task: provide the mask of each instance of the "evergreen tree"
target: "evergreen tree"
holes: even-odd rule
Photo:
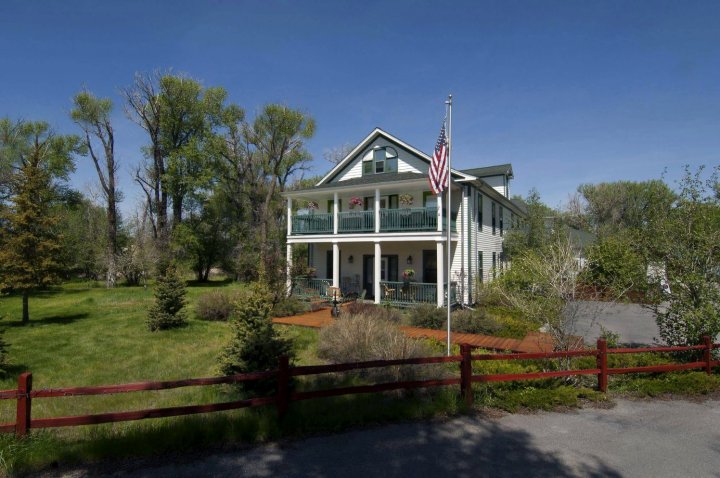
[[[78,136],[55,135],[46,122],[11,121],[4,117],[0,122],[0,157],[2,163],[7,165],[9,173],[7,188],[11,196],[11,205],[3,210],[0,219],[3,229],[2,247],[0,251],[0,289],[9,289],[23,293],[23,323],[29,322],[29,295],[33,290],[46,287],[58,281],[61,268],[60,257],[61,242],[57,228],[58,218],[52,206],[55,195],[54,179],[65,180],[74,168],[73,155],[83,152]]]
[[[272,301],[273,295],[266,287],[256,283],[252,285],[247,293],[241,294],[236,304],[235,315],[231,323],[233,333],[232,338],[220,359],[222,373],[227,375],[241,373],[276,369],[280,355],[292,355],[292,342],[279,336],[273,327],[270,315],[273,305]],[[266,391],[272,385],[255,382],[254,385],[244,384],[244,388],[259,391]]]
[[[166,267],[159,276],[157,280],[157,286],[154,293],[155,298],[155,302],[148,312],[147,324],[150,331],[163,330],[178,327],[186,323],[186,312],[184,311],[186,290],[184,282],[179,276],[175,267],[171,265]]]
[[[0,287],[10,289],[22,293],[23,304],[22,319],[24,323],[29,322],[29,296],[32,290],[45,287],[58,282],[62,266],[60,262],[61,238],[57,232],[58,216],[50,210],[53,196],[49,174],[35,164],[30,163],[22,167],[16,183],[16,194],[13,198],[13,204],[4,213],[3,222],[7,225],[3,247],[0,251],[0,262],[3,272],[0,282]]]

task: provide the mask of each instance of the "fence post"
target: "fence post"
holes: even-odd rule
[[[460,363],[461,381],[461,394],[467,406],[471,408],[474,399],[472,389],[472,360],[471,353],[472,347],[468,344],[461,344],[460,347],[462,359]]]
[[[608,387],[607,342],[605,339],[599,338],[597,341],[597,345],[596,366],[600,371],[598,375],[598,389],[602,392],[606,394]]]
[[[277,403],[278,415],[281,419],[286,414],[289,403],[289,357],[284,355],[279,357],[278,372],[278,388]]]
[[[32,390],[32,372],[25,372],[19,375],[18,382],[16,420],[16,425],[15,430],[16,436],[21,437],[26,436],[31,424],[31,400],[30,393]]]
[[[712,374],[712,342],[711,337],[707,335],[703,337],[703,341],[705,346],[704,352],[703,352],[705,364],[705,370],[707,374]]]

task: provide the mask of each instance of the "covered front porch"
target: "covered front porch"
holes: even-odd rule
[[[380,240],[372,242],[325,242],[308,244],[308,264],[314,271],[314,276],[292,277],[288,285],[293,294],[304,296],[317,296],[330,299],[329,287],[338,287],[344,296],[357,297],[377,303],[385,303],[396,306],[409,306],[426,303],[442,306],[447,303],[447,284],[445,277],[446,250],[444,241],[434,239],[419,241]],[[455,285],[451,281],[450,302],[455,303]],[[292,257],[292,244],[288,244],[288,257]]]

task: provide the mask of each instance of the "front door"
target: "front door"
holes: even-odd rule
[[[374,282],[375,276],[374,259],[374,255],[363,255],[363,288],[366,292],[366,297],[370,298],[374,298]],[[397,281],[398,255],[382,255],[380,263],[381,268],[380,273],[380,281]]]
[[[437,283],[437,251],[433,250],[423,250],[423,277],[422,281],[426,283]]]

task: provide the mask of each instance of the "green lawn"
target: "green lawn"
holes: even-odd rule
[[[146,311],[153,299],[151,288],[121,287],[110,290],[90,284],[72,283],[57,290],[30,297],[31,322],[25,326],[20,323],[21,304],[19,297],[0,297],[0,327],[4,328],[9,350],[10,372],[0,383],[2,389],[16,389],[17,375],[23,371],[33,371],[33,389],[122,383],[151,380],[165,380],[219,375],[217,358],[230,336],[229,323],[200,321],[194,317],[194,303],[198,296],[214,288],[232,289],[243,286],[228,282],[216,282],[208,285],[188,287],[189,324],[181,329],[151,333],[144,324]],[[54,462],[62,463],[190,450],[211,446],[253,442],[323,430],[337,430],[353,425],[433,416],[439,413],[455,413],[458,409],[457,390],[449,388],[431,392],[413,392],[404,396],[376,394],[333,398],[293,403],[285,420],[278,422],[274,406],[192,416],[33,431],[28,439],[18,441],[10,434],[0,435],[0,474],[46,467]],[[237,399],[238,390],[223,385],[99,396],[35,399],[32,406],[34,418],[108,412],[207,403]],[[282,333],[293,338],[298,364],[320,363],[315,354],[318,331],[311,329],[288,326],[277,326]],[[359,383],[356,377],[297,380],[297,388]],[[0,422],[15,422],[15,400],[0,401]]]
[[[194,318],[194,303],[198,296],[214,288],[228,289],[242,287],[237,284],[226,282],[215,282],[208,285],[188,287],[189,324],[181,329],[151,333],[145,326],[146,311],[153,299],[151,288],[135,287],[120,287],[110,290],[84,283],[73,283],[51,292],[40,293],[30,299],[30,324],[21,325],[21,302],[19,297],[0,297],[0,327],[4,327],[10,365],[8,374],[0,382],[1,389],[16,389],[18,374],[24,371],[33,372],[33,389],[123,383],[152,380],[166,380],[220,375],[216,359],[231,335],[228,323],[200,321]],[[33,401],[33,418],[129,410],[225,401],[236,392],[229,386],[192,387],[163,391],[129,393],[103,396],[38,399]],[[128,434],[137,437],[140,433],[154,439],[154,431],[162,430],[176,419],[161,419],[110,425],[76,427],[36,433],[35,441],[48,441],[48,447],[58,440],[85,448],[88,441],[104,437],[119,438]],[[315,330],[281,326],[282,332],[295,338],[301,363],[313,363],[314,357],[312,351],[317,335]],[[0,422],[15,422],[15,401],[0,401]],[[39,460],[45,463],[64,457],[73,446],[66,447],[65,451],[47,450],[45,446],[35,446],[38,452],[51,454]],[[8,450],[0,448],[0,468],[7,459]],[[128,447],[128,453],[132,454],[136,447]],[[249,414],[239,410],[236,415]]]

